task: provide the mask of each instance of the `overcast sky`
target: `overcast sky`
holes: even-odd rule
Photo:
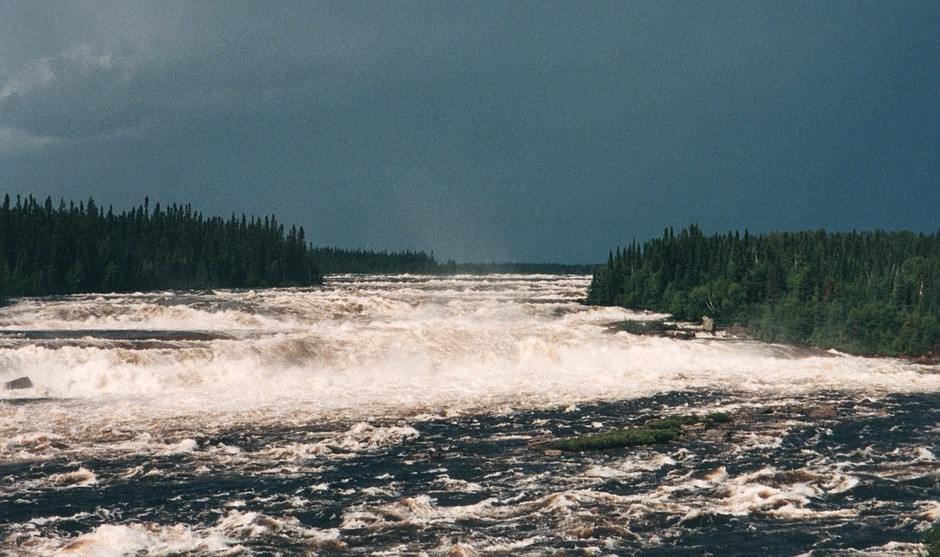
[[[600,262],[614,246],[661,235],[664,227],[697,223],[708,233],[732,230],[880,229],[940,230],[940,1],[908,2],[666,2],[501,2],[149,2],[0,0],[0,190],[45,198],[88,199],[122,210],[144,202],[189,203],[207,215],[275,214],[281,222],[303,226],[313,244],[382,250],[434,250],[438,260]]]

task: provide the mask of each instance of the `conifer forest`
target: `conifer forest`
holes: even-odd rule
[[[607,262],[595,269],[586,302],[595,305],[612,305],[666,312],[684,321],[712,317],[719,326],[741,326],[761,340],[806,344],[864,355],[929,356],[940,352],[940,236],[905,232],[781,232],[762,235],[734,232],[706,236],[696,224],[675,233],[670,227],[658,238],[610,251]],[[424,251],[380,252],[309,246],[303,227],[286,229],[273,215],[261,218],[253,216],[206,217],[188,205],[143,205],[118,213],[97,205],[93,199],[78,203],[6,196],[0,206],[0,296],[53,295],[86,292],[121,292],[165,289],[238,288],[320,285],[324,273],[467,273],[512,272],[582,273],[591,268],[584,265],[439,263]]]
[[[922,356],[940,353],[940,235],[903,232],[837,232],[814,231],[757,235],[735,233],[707,236],[694,224],[678,233],[666,228],[662,237],[639,244],[634,242],[609,254],[607,263],[596,270],[589,291],[588,304],[615,305],[672,313],[677,319],[697,320],[708,315],[720,326],[744,326],[761,340],[807,344],[865,355]]]
[[[594,266],[580,265],[499,263],[479,264],[454,262],[438,263],[432,254],[409,250],[394,252],[312,246],[307,240],[304,229],[291,226],[289,230],[272,215],[261,218],[253,216],[207,217],[188,205],[150,206],[148,198],[143,205],[118,213],[100,206],[90,197],[86,202],[38,200],[31,196],[11,198],[7,193],[0,208],[0,297],[55,295],[90,292],[122,292],[170,289],[243,288],[320,285],[323,274],[350,273],[392,274],[525,273],[590,273]]]
[[[12,202],[7,194],[0,208],[0,284],[5,295],[43,295],[85,292],[117,292],[222,287],[248,288],[281,285],[314,285],[322,280],[306,242],[303,229],[292,228],[288,231],[273,217],[205,217],[188,205],[154,206],[144,205],[116,214],[97,205],[92,198],[78,204],[62,201],[56,206],[49,197],[42,204],[31,196]]]

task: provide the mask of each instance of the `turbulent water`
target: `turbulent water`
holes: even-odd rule
[[[28,375],[34,387],[0,391],[0,553],[15,555],[275,555],[279,554],[456,555],[730,555],[913,555],[921,551],[922,532],[940,519],[940,464],[937,459],[940,424],[940,368],[886,359],[869,359],[701,336],[689,341],[608,332],[608,323],[642,317],[625,309],[583,307],[587,277],[503,276],[480,277],[332,277],[323,288],[85,296],[20,300],[0,311],[0,383]],[[532,439],[603,431],[675,413],[728,412],[734,423],[715,430],[688,433],[680,442],[646,448],[555,456],[530,447]]]

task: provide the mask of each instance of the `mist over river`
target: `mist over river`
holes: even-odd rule
[[[0,554],[21,555],[755,555],[917,555],[924,530],[940,519],[940,368],[897,360],[865,358],[701,335],[689,341],[607,332],[609,323],[647,317],[627,309],[582,306],[590,277],[492,274],[488,276],[333,276],[318,288],[90,295],[20,300],[0,310],[0,383],[28,375],[32,388],[0,390]],[[726,412],[734,423],[661,446],[551,456],[529,446],[532,439],[604,431],[672,414]]]

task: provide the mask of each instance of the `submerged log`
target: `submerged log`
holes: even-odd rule
[[[24,376],[7,382],[3,385],[6,390],[23,389],[33,388],[33,384],[28,376]]]

